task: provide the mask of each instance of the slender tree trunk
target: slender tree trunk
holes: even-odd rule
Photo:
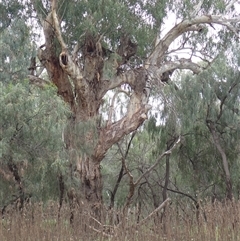
[[[163,203],[167,198],[167,193],[169,180],[170,174],[170,157],[168,154],[166,157],[166,166],[165,181],[162,193],[163,199]],[[163,224],[163,228],[165,234],[167,229],[166,210],[167,211],[165,206],[161,214],[161,223]],[[169,151],[169,146],[168,149]]]
[[[163,203],[167,198],[167,193],[169,181],[170,175],[170,155],[167,155],[166,158],[166,164],[165,181],[164,186],[162,194],[163,198]],[[178,137],[174,137],[174,138],[169,140],[167,143],[167,149],[166,151],[170,150],[172,148]]]
[[[163,203],[167,198],[167,194],[169,181],[170,175],[170,155],[167,155],[166,158],[165,178],[165,181],[162,193],[163,199]],[[166,234],[167,227],[166,217],[166,206],[165,208],[164,206],[163,211],[161,214],[161,222],[163,225],[163,229]],[[172,147],[174,143],[176,138],[173,139],[175,140],[169,140],[167,143],[167,151]]]
[[[226,154],[220,142],[220,139],[216,131],[216,128],[213,122],[208,122],[208,127],[212,135],[214,144],[219,152],[221,156],[222,160],[223,168],[225,176],[226,192],[226,197],[228,200],[232,200],[233,196],[232,184],[230,172]]]
[[[110,202],[109,209],[112,209],[114,207],[115,197],[119,186],[124,174],[124,167],[122,163],[121,169],[119,173],[117,181],[112,192],[111,193]]]
[[[167,190],[169,181],[170,173],[170,162],[169,160],[170,158],[169,154],[167,157],[166,155],[166,166],[165,181],[164,186],[162,194],[163,198],[163,200],[164,202],[167,198]]]
[[[58,221],[60,218],[60,214],[64,198],[65,185],[64,182],[62,173],[60,173],[58,177],[59,191],[59,200],[58,215]]]

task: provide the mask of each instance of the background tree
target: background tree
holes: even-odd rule
[[[210,194],[212,192],[211,197],[221,199],[226,198],[232,200],[233,194],[237,197],[237,190],[233,190],[231,178],[238,166],[236,159],[239,159],[239,148],[237,142],[239,131],[239,115],[238,111],[239,101],[239,82],[238,57],[239,51],[237,46],[230,50],[228,50],[226,55],[222,54],[217,59],[211,67],[195,77],[188,74],[182,77],[175,95],[177,107],[176,108],[179,112],[179,120],[181,124],[182,142],[179,151],[179,167],[185,174],[186,179],[191,184],[194,191],[194,196]],[[234,169],[230,169],[233,164]],[[226,190],[224,191],[224,185]]]
[[[55,90],[52,86],[45,90],[39,96],[39,91],[35,89],[30,90],[27,82],[23,84],[14,85],[10,84],[2,84],[1,88],[2,92],[1,99],[1,134],[0,138],[1,142],[0,158],[1,186],[1,196],[0,201],[3,214],[8,205],[18,203],[18,209],[22,210],[25,202],[32,197],[32,201],[45,201],[51,199],[56,199],[59,195],[58,181],[57,176],[62,170],[63,166],[67,166],[66,160],[62,149],[61,134],[66,110],[64,105],[57,96],[53,102],[52,96]],[[51,112],[53,108],[57,108],[55,113]]]
[[[62,168],[66,164],[66,160],[62,146],[61,134],[66,115],[68,111],[65,105],[60,98],[55,95],[56,89],[50,84],[46,85],[41,91],[33,85],[29,85],[27,77],[31,70],[28,69],[35,46],[31,42],[31,37],[30,30],[19,12],[23,11],[22,6],[18,3],[13,1],[8,4],[8,8],[4,8],[4,2],[1,3],[1,10],[5,18],[1,20],[1,34],[0,41],[1,47],[0,58],[1,62],[0,79],[1,99],[0,112],[0,177],[1,181],[0,204],[2,213],[5,213],[9,206],[16,205],[17,209],[22,211],[25,203],[31,199],[35,201],[45,201],[50,198],[55,199],[59,194],[58,181],[56,177]]]

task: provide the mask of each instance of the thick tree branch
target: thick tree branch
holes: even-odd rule
[[[66,73],[75,81],[75,85],[78,84],[82,85],[77,89],[82,89],[83,84],[79,82],[83,80],[83,78],[82,73],[80,69],[72,60],[72,59],[67,50],[67,46],[62,36],[60,28],[60,24],[58,20],[58,17],[56,11],[56,0],[52,0],[52,15],[55,32],[55,34],[61,46],[62,50],[62,52],[59,57],[59,61],[61,66]]]
[[[60,26],[57,15],[56,10],[57,6],[57,2],[56,0],[52,0],[52,16],[54,25],[55,33],[56,36],[62,48],[62,52],[66,51],[67,50],[67,46],[64,41],[61,33]]]
[[[120,86],[123,84],[127,83],[128,84],[131,86],[132,85],[136,82],[136,71],[134,70],[131,70],[127,71],[119,75],[117,75],[111,79],[108,86],[107,87],[108,90],[110,90]]]
[[[101,79],[102,85],[100,90],[99,88],[98,97],[100,99],[105,95],[107,91],[112,90],[124,84],[129,84],[131,87],[137,81],[136,74],[136,70],[132,69],[117,75],[116,75],[110,79],[108,80],[107,80],[103,78]],[[146,72],[144,71],[145,73],[142,74],[146,74]]]
[[[117,80],[118,84],[121,83],[126,83],[130,85],[132,90],[130,97],[128,106],[126,114],[123,118],[116,122],[103,128],[100,132],[100,136],[99,140],[101,140],[95,152],[95,156],[98,161],[104,156],[106,152],[113,144],[118,142],[123,136],[127,135],[138,128],[147,118],[147,114],[151,107],[151,106],[147,104],[148,96],[146,89],[146,79],[147,73],[145,69],[139,68],[140,69],[130,70],[125,73],[121,74]],[[116,88],[115,83],[111,84],[111,83],[105,88]]]
[[[175,61],[171,61],[167,62],[162,66],[160,68],[154,67],[151,70],[153,74],[153,78],[161,79],[164,73],[168,72],[169,71],[173,71],[177,69],[186,69],[190,70],[195,74],[199,74],[203,69],[202,67],[197,64],[193,62],[189,59],[182,58],[180,59]]]
[[[62,52],[59,57],[59,61],[60,65],[62,68],[71,78],[74,81],[75,89],[79,91],[81,95],[85,94],[86,87],[86,81],[83,81],[83,75],[81,70],[73,61],[69,53],[68,54],[68,49],[66,44],[62,36],[61,30],[60,29],[60,25],[56,11],[57,11],[57,0],[52,0],[52,17],[54,26],[55,34],[61,46],[62,50]]]
[[[107,151],[112,145],[116,143],[124,136],[136,130],[147,118],[147,114],[148,112],[151,108],[152,107],[148,105],[144,106],[143,106],[134,113],[127,112],[126,116],[124,117],[120,120],[116,122],[111,124],[109,127],[107,126],[100,131],[100,135],[99,140],[102,140],[101,141],[98,145],[95,152],[95,159],[101,161]]]
[[[38,50],[38,54],[37,55],[40,61],[44,68],[46,68],[49,77],[53,83],[57,86],[58,90],[58,94],[63,97],[64,101],[70,105],[71,109],[75,112],[75,105],[73,91],[72,86],[65,71],[64,71],[60,65],[59,60],[57,55],[56,57],[56,47],[57,49],[55,38],[56,38],[54,28],[54,24],[52,14],[52,12],[50,12],[44,21],[42,19],[42,23],[45,40],[45,44],[41,46]]]
[[[166,53],[168,49],[171,44],[175,40],[181,35],[186,32],[193,31],[201,31],[203,27],[201,24],[206,24],[213,23],[221,25],[226,27],[231,31],[233,32],[239,37],[235,27],[231,23],[236,23],[240,21],[240,16],[239,16],[235,18],[227,18],[223,16],[211,15],[204,15],[202,16],[198,16],[192,19],[183,20],[183,21],[172,28],[158,44],[152,53],[149,57],[146,62],[145,67],[148,68],[151,66],[160,66],[161,63],[165,53]]]

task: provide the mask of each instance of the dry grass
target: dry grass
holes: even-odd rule
[[[57,241],[86,241],[90,240],[103,241],[111,240],[118,241],[162,241],[160,240],[180,241],[240,241],[240,200],[239,202],[224,204],[219,203],[211,204],[206,204],[202,207],[198,218],[196,218],[196,212],[190,209],[177,209],[172,205],[168,206],[162,223],[160,220],[161,212],[156,216],[152,217],[142,226],[136,224],[135,219],[133,215],[117,226],[101,226],[88,215],[82,211],[79,215],[75,214],[75,220],[72,226],[69,222],[69,207],[63,207],[60,220],[57,220],[57,206],[53,204],[45,208],[38,205],[30,208],[21,215],[17,213],[10,212],[4,217],[0,223],[0,241],[48,241],[52,240]],[[104,224],[109,224],[107,217]],[[111,236],[110,228],[115,236]]]

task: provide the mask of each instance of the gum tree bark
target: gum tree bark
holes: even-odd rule
[[[76,65],[68,51],[67,47],[62,38],[59,25],[58,18],[56,14],[56,1],[52,1],[52,10],[42,22],[46,43],[39,49],[38,58],[45,67],[51,80],[58,87],[58,93],[70,107],[72,112],[72,116],[66,129],[64,134],[64,138],[70,157],[77,167],[77,170],[80,174],[84,197],[89,205],[97,212],[102,202],[102,179],[100,169],[100,163],[104,157],[107,151],[113,144],[118,142],[122,137],[137,129],[144,121],[147,117],[147,113],[150,107],[147,103],[145,89],[147,74],[146,70],[143,68],[134,69],[115,77],[111,80],[102,78],[104,65],[103,58],[103,54],[96,40],[89,35],[86,38],[84,49],[84,67],[82,68]],[[99,125],[99,109],[102,103],[103,98],[107,91],[122,85],[127,84],[134,90],[130,98],[127,114],[119,121],[112,123],[109,119],[107,125],[103,126]],[[57,38],[61,47],[61,52],[59,56],[56,55],[56,47],[53,40]],[[85,125],[89,125],[83,136],[77,136],[80,127],[84,128]],[[84,144],[88,152],[79,154],[78,151]]]
[[[171,29],[162,39],[157,42],[155,47],[149,57],[141,67],[138,66],[118,73],[119,66],[124,63],[119,63],[114,59],[109,58],[106,60],[105,52],[101,44],[101,37],[97,38],[88,33],[85,34],[85,41],[83,46],[81,46],[81,63],[77,63],[75,60],[79,50],[78,43],[75,47],[73,53],[70,53],[67,45],[64,41],[61,30],[59,19],[57,15],[57,0],[51,0],[51,10],[44,19],[39,15],[43,29],[45,40],[45,44],[40,47],[38,53],[38,57],[42,64],[46,69],[50,79],[57,87],[58,93],[69,106],[72,113],[68,126],[64,133],[64,139],[71,163],[76,163],[76,168],[80,176],[83,191],[81,191],[86,201],[97,214],[102,202],[102,178],[100,168],[100,164],[109,148],[126,135],[136,130],[147,118],[148,112],[151,107],[148,103],[149,91],[147,87],[147,82],[157,82],[161,83],[165,73],[172,72],[177,69],[188,69],[198,74],[203,68],[190,60],[182,58],[174,61],[165,61],[169,47],[178,37],[187,32],[199,32],[208,24],[213,23],[225,26],[233,32],[235,28],[230,24],[238,22],[240,18],[228,19],[221,16],[212,16],[208,15],[198,16],[181,22]],[[109,90],[120,89],[124,85],[130,86],[131,92],[129,98],[128,108],[126,113],[120,120],[113,122],[110,114],[106,124],[102,124],[100,118],[100,108],[103,103],[103,98]],[[136,54],[136,45],[123,37],[115,54],[119,56],[124,60]],[[110,60],[113,74],[110,78],[103,71]],[[33,76],[29,76],[30,81],[41,80]],[[85,153],[79,151],[82,147],[86,147]],[[131,52],[127,53],[125,52],[131,48]]]

